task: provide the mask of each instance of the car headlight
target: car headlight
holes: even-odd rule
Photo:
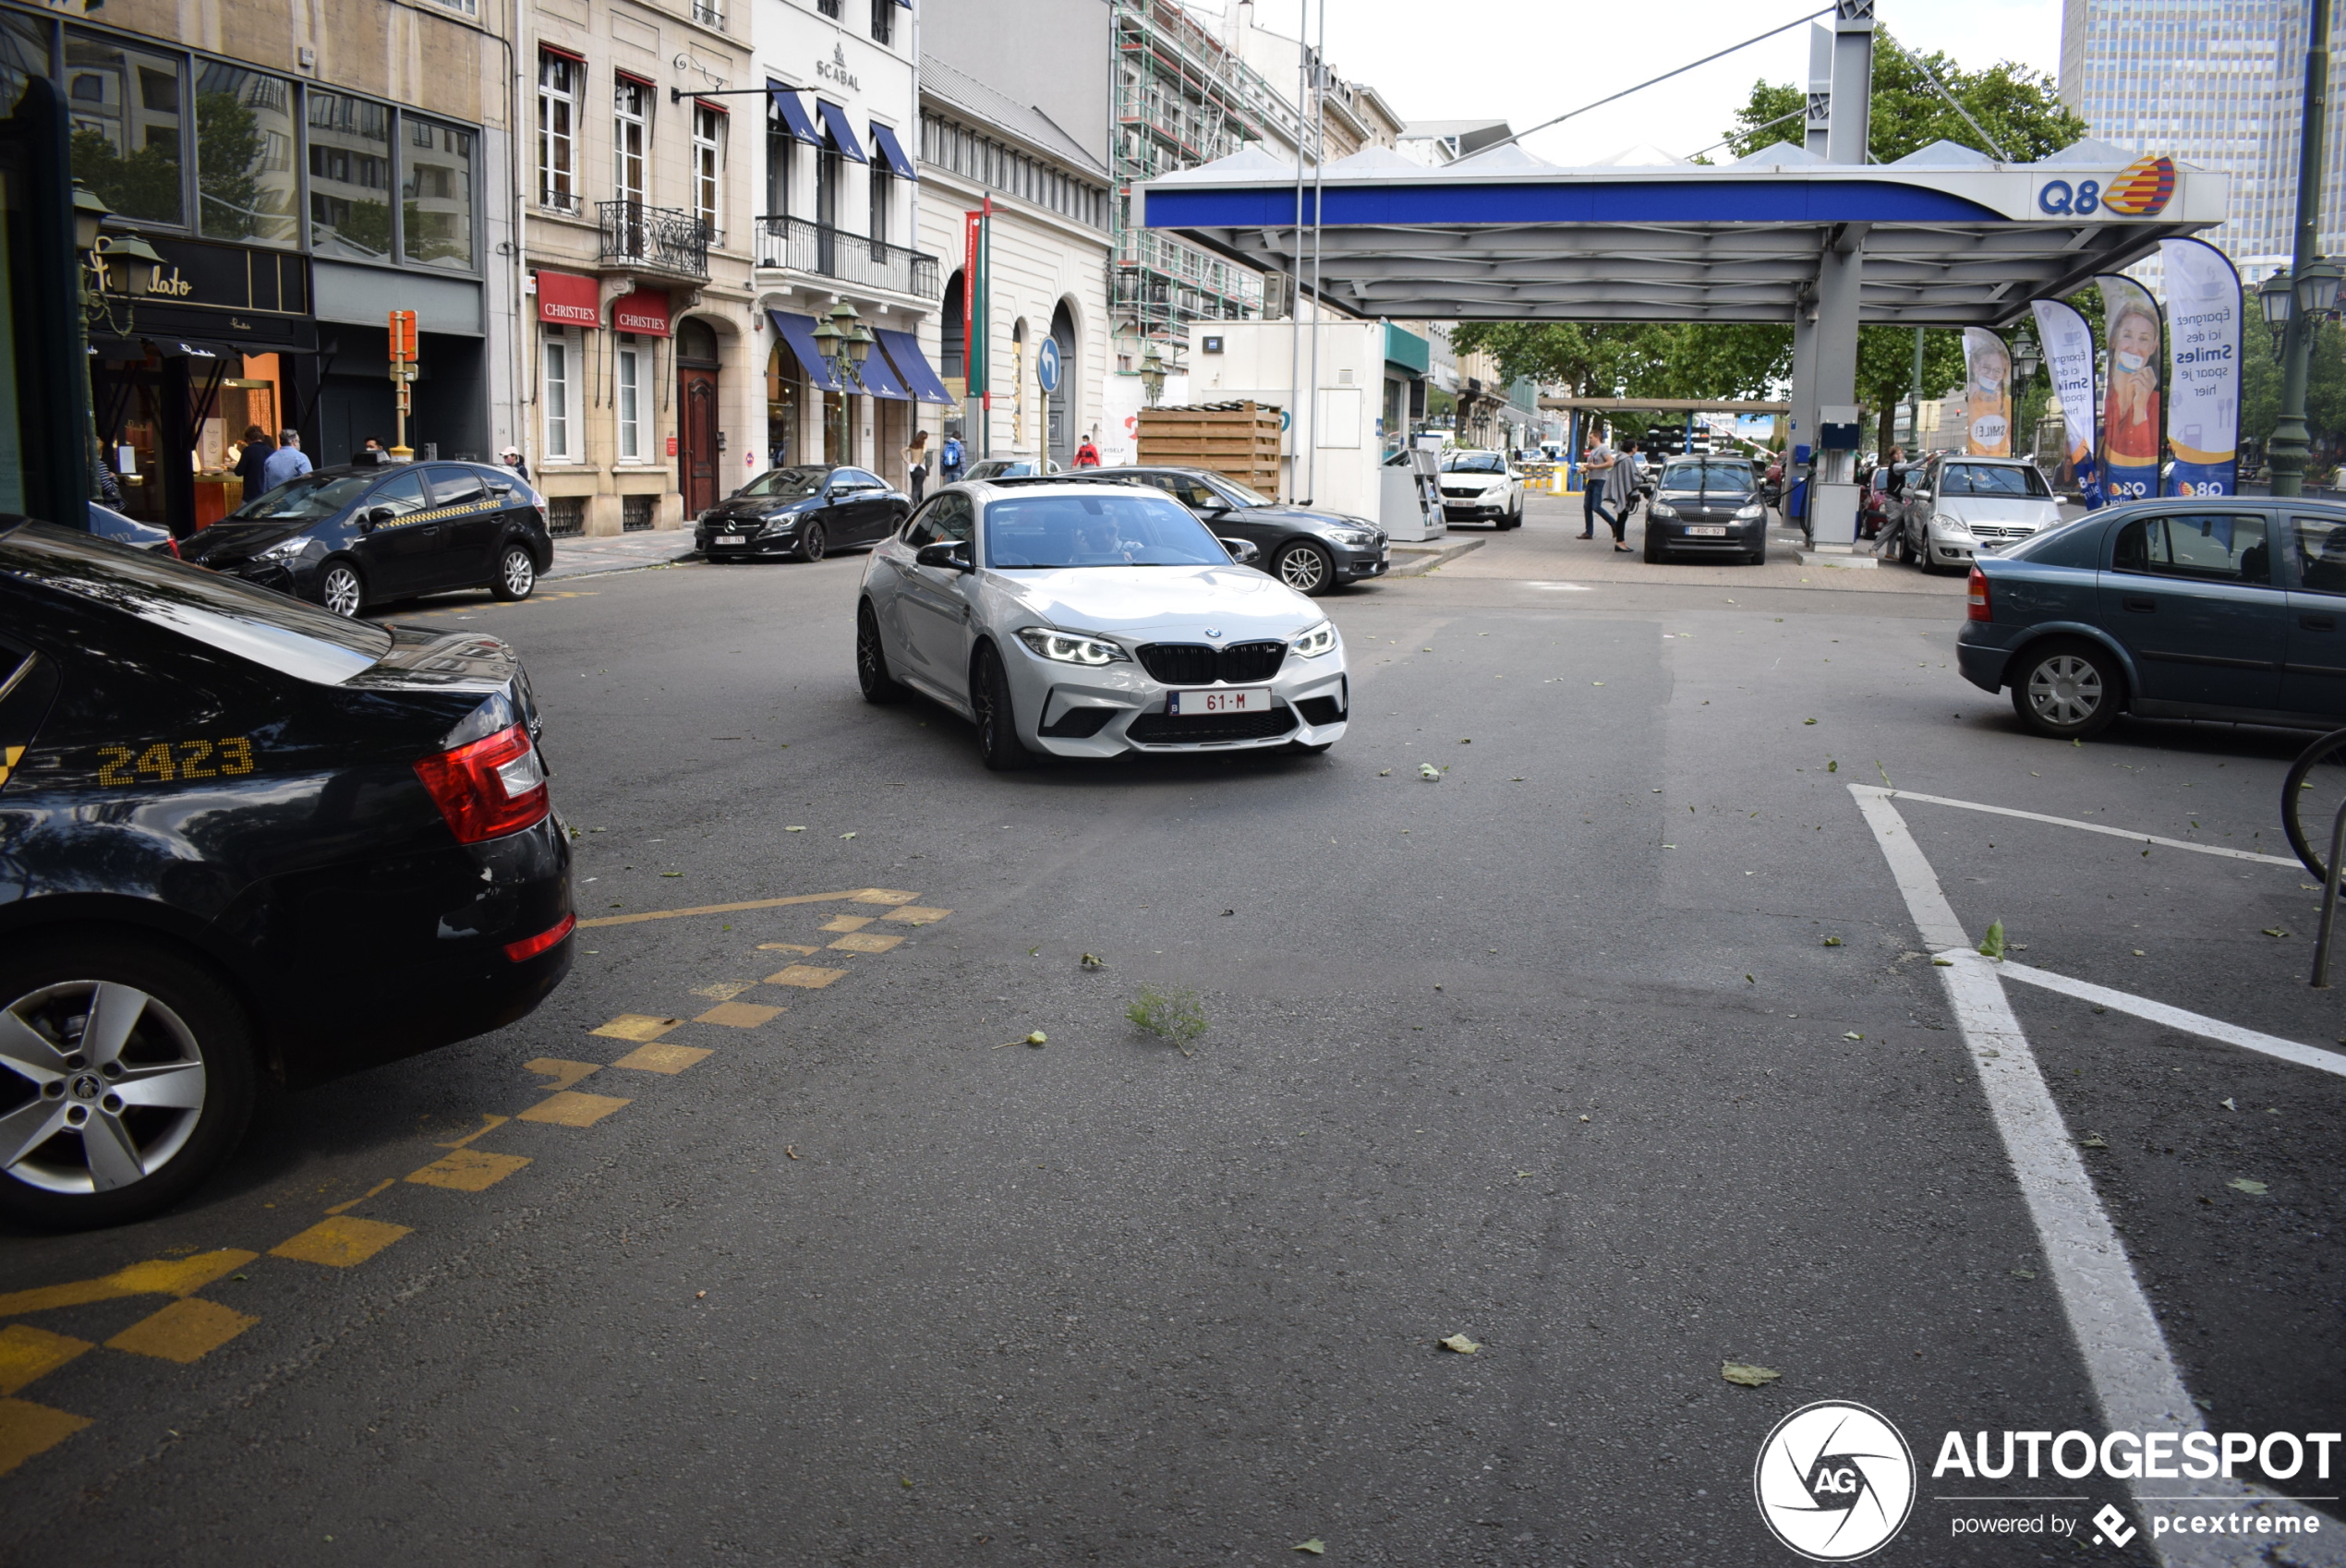
[[[1949,514],[1934,514],[1932,521],[1934,526],[1943,533],[1953,536],[1970,537],[1969,526],[1963,520]]]
[[[301,536],[279,543],[257,553],[255,559],[262,561],[280,561],[290,560],[299,556],[308,546],[311,540],[306,536]]]
[[[1376,541],[1373,532],[1353,530],[1335,532],[1330,536],[1335,542],[1348,549],[1360,549],[1370,548]]]
[[[1337,633],[1331,622],[1324,621],[1311,627],[1291,641],[1291,646],[1298,655],[1307,657],[1324,656],[1337,647]]]
[[[769,516],[764,520],[763,532],[784,532],[795,524],[797,518],[794,513],[782,513]]]
[[[1668,504],[1656,501],[1649,504],[1649,518],[1654,520],[1675,520],[1677,516],[1677,511]]]
[[[1095,667],[1120,661],[1130,662],[1130,656],[1119,645],[1100,638],[1037,627],[1020,630],[1016,634],[1029,648],[1039,656],[1055,661]]]
[[[1762,519],[1766,513],[1764,508],[1757,503],[1738,509],[1735,515],[1738,521],[1750,521]]]

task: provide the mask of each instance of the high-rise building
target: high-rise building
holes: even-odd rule
[[[2062,99],[2088,122],[2092,137],[2139,152],[2157,152],[2231,175],[2231,217],[2203,236],[2225,249],[2251,285],[2289,261],[2292,245],[2308,0],[2065,0],[2059,83]],[[2333,102],[2324,167],[2320,247],[2334,256],[2346,239],[2346,139],[2337,126],[2340,105]],[[2332,50],[2346,37],[2346,17],[2333,17]]]

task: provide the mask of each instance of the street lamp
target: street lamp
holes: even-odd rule
[[[2267,449],[2271,495],[2292,498],[2301,495],[2309,443],[2305,416],[2306,381],[2314,332],[2321,316],[2336,306],[2339,284],[2338,268],[2320,258],[2317,248],[2326,133],[2330,0],[2310,0],[2292,269],[2293,283],[2267,279],[2259,290],[2260,307],[2279,338],[2282,376],[2279,413]]]
[[[1147,344],[1143,359],[1140,373],[1150,405],[1155,406],[1160,398],[1167,378],[1165,364],[1155,344]]]
[[[2294,290],[2289,271],[2283,268],[2273,272],[2257,287],[2257,298],[2265,321],[2271,332],[2276,354],[2282,352],[2287,331],[2294,313]]]
[[[163,258],[142,235],[132,234],[102,236],[97,252],[103,268],[110,262],[118,261],[123,265],[125,293],[135,301],[145,297],[150,290],[152,270],[163,262]]]
[[[76,248],[86,254],[96,247],[102,223],[112,211],[105,202],[79,180],[73,183],[72,194],[76,228]]]
[[[2024,332],[2014,344],[2013,356],[2018,386],[2024,388],[2032,383],[2041,360],[2040,350],[2033,336]]]

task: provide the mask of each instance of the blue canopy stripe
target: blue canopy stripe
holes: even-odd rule
[[[890,367],[884,353],[867,353],[864,361],[851,365],[852,372],[865,392],[875,397],[901,401],[913,401],[912,392],[906,389]]]
[[[832,147],[843,156],[859,163],[868,163],[867,158],[853,131],[844,107],[818,98],[817,106]]]
[[[795,90],[769,81],[768,87],[768,98],[792,139],[818,148],[824,145],[824,139],[813,122]]]
[[[845,390],[828,363],[820,355],[813,336],[816,323],[812,317],[769,308],[768,314],[772,324],[799,359],[811,385],[823,392],[840,392]]]
[[[874,330],[883,351],[904,383],[911,388],[920,402],[950,406],[955,403],[925,356],[913,335],[903,331],[881,328]]]
[[[874,121],[870,127],[874,143],[889,169],[899,177],[909,180],[918,179],[914,165],[907,156],[893,128]]]

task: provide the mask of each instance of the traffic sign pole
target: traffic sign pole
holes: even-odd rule
[[[407,424],[412,409],[412,384],[417,377],[416,312],[412,310],[393,310],[388,317],[389,374],[394,384],[396,398],[396,440],[390,452],[395,461],[409,462],[414,454],[407,443]]]

